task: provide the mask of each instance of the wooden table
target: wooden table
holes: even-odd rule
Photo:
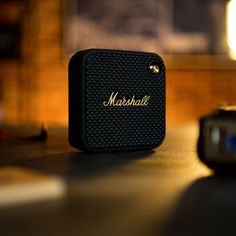
[[[47,176],[52,176],[61,180],[66,184],[65,192],[62,196],[53,198],[49,201],[41,201],[0,208],[0,235],[49,235],[116,236],[183,235],[236,235],[236,179],[232,177],[220,177],[216,176],[198,160],[196,150],[196,142],[198,134],[197,125],[192,124],[183,126],[170,128],[167,132],[166,139],[161,147],[153,151],[126,152],[101,154],[85,154],[68,146],[66,129],[53,128],[49,129],[49,137],[46,143],[8,140],[0,141],[0,172],[7,167],[27,170]]]

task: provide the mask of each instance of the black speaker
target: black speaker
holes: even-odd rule
[[[101,49],[90,49],[81,51],[72,56],[69,63],[69,141],[72,146],[81,150],[95,152],[106,151],[148,149],[157,147],[163,142],[165,135],[165,103],[166,99],[165,90],[165,66],[163,61],[159,55],[153,53],[115,50]]]

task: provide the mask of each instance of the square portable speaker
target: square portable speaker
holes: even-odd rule
[[[81,51],[72,56],[69,63],[69,141],[72,146],[81,150],[94,152],[103,151],[150,149],[158,146],[163,142],[165,135],[165,103],[166,98],[165,91],[165,66],[163,61],[159,55],[153,53],[100,49],[90,49]]]

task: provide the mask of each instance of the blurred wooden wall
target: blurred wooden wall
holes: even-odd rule
[[[21,44],[22,58],[19,60],[0,60],[0,79],[1,101],[0,105],[3,109],[3,122],[7,124],[39,124],[42,122],[53,125],[67,125],[68,112],[67,85],[67,66],[68,60],[63,52],[63,5],[61,0],[49,0],[45,1],[34,0],[24,3],[23,9],[19,6],[19,11],[25,12],[20,17],[22,32],[22,46]],[[182,65],[182,69],[174,66],[167,57],[167,122],[170,124],[177,124],[196,119],[201,115],[223,102],[236,102],[236,68],[224,69],[211,68],[211,65],[202,69],[189,66]],[[190,63],[195,63],[194,55]]]
[[[0,76],[3,90],[2,101],[4,112],[4,123],[38,123],[42,122],[63,125],[67,124],[67,66],[62,50],[62,23],[63,25],[62,2],[59,0],[50,0],[44,1],[36,0],[24,1],[23,6],[18,10],[23,10],[21,21],[22,35],[22,43],[21,48],[22,58],[19,60],[1,61],[0,66]]]

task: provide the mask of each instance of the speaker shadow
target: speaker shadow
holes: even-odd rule
[[[32,160],[28,160],[20,163],[20,166],[32,169],[37,171],[44,172],[50,174],[55,174],[67,178],[84,178],[93,177],[99,175],[116,168],[126,165],[131,162],[139,159],[148,158],[154,151],[138,151],[136,152],[128,152],[106,153],[92,154],[80,152],[72,152],[56,154],[51,155],[47,155],[37,159]]]

